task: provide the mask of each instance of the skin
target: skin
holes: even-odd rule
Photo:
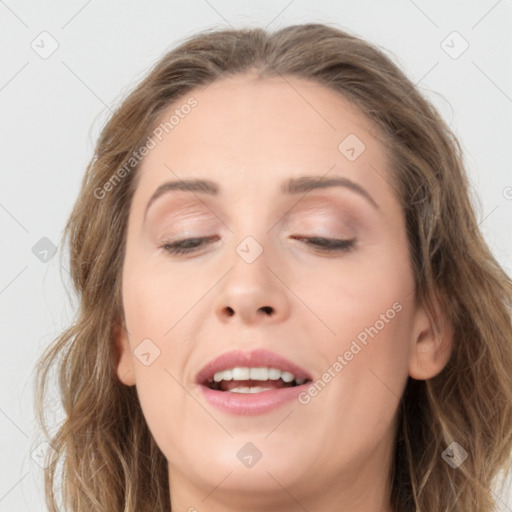
[[[391,512],[389,475],[398,407],[408,376],[425,380],[439,373],[448,361],[453,338],[442,314],[435,316],[441,337],[436,338],[428,311],[415,304],[414,282],[403,214],[390,180],[387,156],[369,121],[345,98],[319,84],[291,77],[260,80],[249,73],[217,81],[193,95],[199,103],[144,159],[130,211],[122,283],[126,330],[118,327],[115,338],[119,351],[118,377],[127,386],[136,385],[144,415],[155,440],[168,460],[172,508],[181,511],[312,511]],[[215,356],[232,349],[269,348],[308,370],[318,380],[366,327],[372,326],[397,302],[403,307],[306,406],[294,400],[270,412],[254,416],[239,416],[216,410],[204,400],[194,380],[197,372]],[[379,207],[347,187],[326,188],[291,196],[281,193],[280,186],[285,179],[302,176],[346,177],[364,188]],[[218,197],[187,191],[168,192],[153,203],[144,222],[145,207],[156,188],[166,181],[198,177],[215,181],[222,190]],[[325,253],[293,235],[357,239],[352,251]],[[172,255],[161,248],[163,241],[218,236],[188,255]],[[264,251],[249,265],[235,250],[246,236],[252,236]],[[337,147],[350,134],[356,134],[367,148],[352,162]],[[144,366],[132,351],[148,337],[161,352],[151,364]],[[241,463],[236,453],[249,441],[261,451],[263,457],[250,469]],[[186,99],[171,105],[162,120],[167,119]],[[272,307],[272,316],[258,308]]]

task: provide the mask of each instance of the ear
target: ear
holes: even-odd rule
[[[117,352],[116,372],[119,379],[122,383],[128,386],[131,386],[135,384],[135,377],[132,354],[127,331],[124,327],[117,323],[115,324],[114,331],[114,340]]]
[[[414,322],[413,335],[411,341],[411,346],[409,362],[409,375],[413,378],[419,380],[426,380],[435,376],[440,373],[447,363],[452,352],[453,344],[453,329],[446,315],[441,308],[439,301],[436,298],[430,309],[424,305],[418,306]]]

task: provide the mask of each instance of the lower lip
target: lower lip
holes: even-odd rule
[[[270,390],[257,393],[241,393],[213,390],[203,385],[200,385],[201,390],[208,403],[225,412],[238,415],[253,415],[262,414],[276,409],[282,405],[297,398],[300,393],[309,387],[310,383],[297,386]]]

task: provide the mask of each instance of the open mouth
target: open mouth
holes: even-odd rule
[[[289,372],[274,368],[267,368],[263,367],[251,368],[237,367],[215,373],[213,377],[202,382],[202,384],[212,390],[216,391],[236,393],[259,393],[283,388],[296,387],[311,382],[311,379],[305,378],[298,378]]]

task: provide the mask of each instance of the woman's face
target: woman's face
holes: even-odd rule
[[[415,290],[404,219],[391,179],[385,149],[372,134],[372,126],[346,99],[319,84],[288,77],[259,80],[248,74],[220,80],[174,104],[161,119],[165,123],[175,113],[172,129],[160,129],[144,159],[130,211],[122,283],[126,329],[115,334],[121,357],[116,371],[124,384],[135,385],[148,426],[169,464],[172,500],[177,510],[215,510],[214,503],[241,507],[293,509],[329,510],[338,503],[353,504],[353,510],[386,510],[384,489],[392,455],[397,410],[408,376],[427,379],[442,370],[449,352],[435,353],[427,313],[415,307]],[[290,388],[288,373],[235,370],[234,382],[224,373],[216,391],[195,381],[206,366],[205,376],[235,367],[292,369],[276,359],[224,359],[218,367],[206,367],[219,356],[236,350],[244,354],[264,348],[294,365],[293,378],[309,378],[304,384]],[[202,186],[186,191],[183,185],[190,180],[208,180],[216,193]],[[188,238],[190,253],[173,253],[163,247],[187,249],[187,244],[171,245]],[[325,239],[345,240],[328,252]],[[181,108],[192,95],[195,99],[194,108]],[[182,185],[160,188],[171,181]],[[257,386],[254,393],[239,392]]]

